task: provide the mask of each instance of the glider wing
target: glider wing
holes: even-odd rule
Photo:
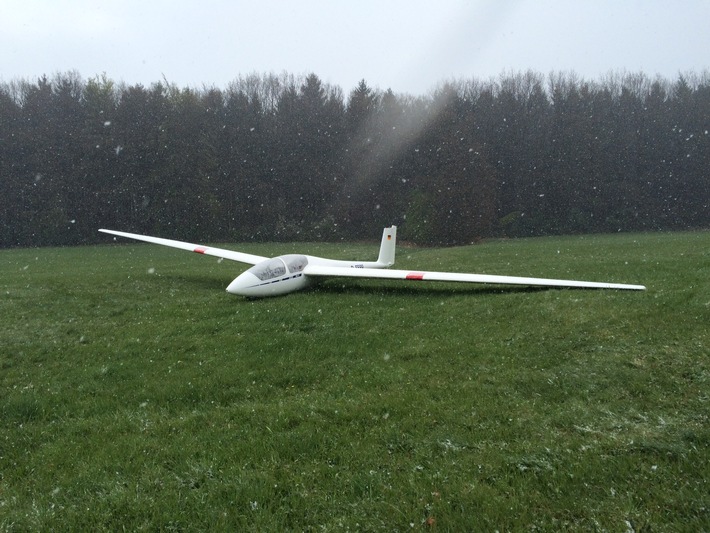
[[[235,261],[254,265],[267,259],[266,257],[218,248],[211,247],[179,241],[130,233],[103,229],[99,229],[100,232],[161,245],[167,246],[206,255],[213,256]]]
[[[613,283],[535,278],[477,274],[383,269],[359,268],[344,268],[314,265],[307,265],[302,273],[309,276],[393,279],[425,281],[438,281],[496,284],[536,286],[594,288],[605,289],[645,290],[645,286]]]

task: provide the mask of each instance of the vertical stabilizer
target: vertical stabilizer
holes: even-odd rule
[[[395,255],[396,235],[397,227],[394,225],[384,229],[378,258],[377,260],[378,266],[387,267],[392,266],[395,261]]]

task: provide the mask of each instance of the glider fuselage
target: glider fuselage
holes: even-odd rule
[[[313,279],[303,272],[307,265],[314,265],[341,268],[382,268],[386,265],[375,262],[362,262],[335,260],[306,255],[294,254],[289,254],[271,258],[256,264],[241,274],[230,283],[226,290],[232,294],[250,297],[261,297],[281,295],[303,289],[312,284]]]

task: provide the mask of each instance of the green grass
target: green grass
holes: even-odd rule
[[[510,240],[450,249],[399,248],[397,266],[544,277],[558,277],[647,284],[648,292],[531,289],[357,280],[329,280],[314,290],[273,299],[245,300],[223,291],[244,266],[152,245],[132,244],[80,248],[3,250],[0,260],[0,530],[380,530],[438,529],[451,530],[709,531],[710,527],[710,232]],[[365,259],[377,254],[374,244],[246,245],[235,248],[264,255],[300,250],[316,255]]]

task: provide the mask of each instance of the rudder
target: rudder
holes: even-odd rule
[[[377,261],[378,264],[388,267],[393,265],[395,261],[395,257],[396,235],[397,227],[393,225],[390,227],[384,228],[382,238],[379,254]]]

